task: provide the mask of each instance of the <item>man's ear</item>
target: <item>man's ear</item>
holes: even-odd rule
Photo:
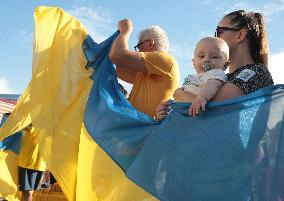
[[[156,47],[154,46],[156,45],[154,40],[152,38],[150,41],[150,47],[152,48]]]
[[[245,30],[244,28],[240,30],[237,35],[237,42],[239,43],[243,41],[245,38],[246,40],[247,33],[246,28]]]

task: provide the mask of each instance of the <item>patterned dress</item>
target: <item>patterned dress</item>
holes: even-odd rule
[[[240,88],[247,94],[254,92],[257,90],[274,84],[274,82],[270,73],[266,67],[264,65],[260,64],[249,64],[239,68],[235,71],[233,73],[227,74],[228,79],[227,83],[231,83],[239,87]]]

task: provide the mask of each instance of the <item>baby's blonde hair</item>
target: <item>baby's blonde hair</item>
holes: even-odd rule
[[[227,43],[222,39],[217,37],[205,37],[200,40],[199,41],[196,45],[196,48],[200,43],[207,41],[214,43],[216,43],[216,45],[220,46],[220,48],[222,52],[225,56],[226,58],[224,59],[228,60],[229,58],[229,47]],[[196,50],[196,49],[195,47],[195,49],[194,54]]]

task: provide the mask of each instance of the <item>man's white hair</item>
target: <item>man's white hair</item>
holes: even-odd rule
[[[169,46],[169,42],[167,34],[160,26],[156,25],[152,26],[151,26],[143,30],[139,33],[139,38],[138,36],[139,41],[141,41],[145,40],[150,39],[154,40],[156,47],[158,51],[168,52]]]

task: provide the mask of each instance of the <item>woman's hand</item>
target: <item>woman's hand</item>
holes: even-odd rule
[[[169,115],[172,110],[170,106],[173,101],[171,100],[168,101],[160,103],[156,109],[156,114],[155,116],[156,120],[160,121],[160,120],[164,119]]]
[[[191,105],[189,109],[189,115],[192,115],[194,117],[199,114],[201,108],[203,112],[204,110],[205,112],[205,107],[208,101],[207,100],[207,99],[201,96],[197,96],[196,99],[193,100]]]

